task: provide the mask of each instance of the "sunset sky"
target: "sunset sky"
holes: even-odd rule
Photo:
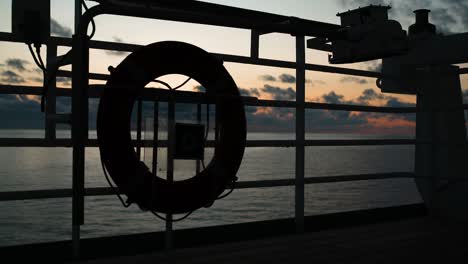
[[[401,22],[405,29],[414,21],[412,10],[420,8],[432,9],[431,23],[442,25],[440,29],[444,34],[468,31],[468,4],[453,0],[430,1],[426,0],[410,1],[375,1],[337,0],[323,1],[301,0],[288,1],[278,0],[211,0],[206,2],[216,3],[337,24],[339,24],[337,13],[368,4],[390,4],[393,8],[389,16]],[[165,40],[177,40],[191,43],[211,52],[241,55],[249,55],[250,47],[250,32],[246,30],[155,20],[114,16],[99,16],[96,20],[97,29],[94,39],[139,44],[143,45]],[[409,105],[415,102],[415,96],[403,96],[392,94],[381,94],[375,83],[375,79],[307,71],[306,101],[337,103],[354,103],[393,106]],[[228,63],[224,64],[244,93],[264,99],[276,99],[295,100],[295,70]],[[309,113],[310,125],[316,127],[322,126],[326,132],[343,129],[338,123],[349,124],[347,131],[377,133],[411,133],[414,122],[414,117],[387,115],[362,115],[358,113]],[[0,84],[40,86],[41,76],[34,64],[25,44],[0,42]],[[295,39],[287,34],[268,34],[260,38],[260,57],[265,58],[295,61]],[[73,31],[73,0],[51,0],[52,31],[53,35],[69,37]],[[91,59],[90,72],[106,73],[109,65],[115,66],[127,55],[97,50],[92,50],[90,54]],[[278,110],[256,108],[248,122],[257,122],[259,129],[269,123],[287,122],[293,124],[291,115]],[[2,96],[0,100],[0,109],[0,118],[12,118],[12,108],[34,109],[35,98],[15,97]],[[11,0],[0,0],[0,32],[11,32]],[[307,50],[307,63],[328,64],[327,53]],[[375,69],[379,61],[337,66],[361,69]],[[70,87],[70,81],[62,78],[57,86]],[[468,88],[468,75],[462,77],[462,86]],[[192,90],[198,83],[192,82],[186,86],[185,90]],[[182,79],[174,77],[167,79],[175,84]],[[58,53],[64,53],[67,49],[61,48]],[[88,2],[90,6],[96,3]],[[358,128],[353,131],[352,126]]]

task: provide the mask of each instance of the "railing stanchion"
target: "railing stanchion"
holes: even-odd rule
[[[253,59],[258,59],[259,57],[259,32],[256,30],[252,29],[251,32],[251,48],[250,57]]]
[[[171,183],[174,179],[173,177],[174,175],[174,161],[173,157],[174,157],[173,153],[174,149],[174,141],[175,119],[175,103],[172,97],[168,103],[168,116],[167,129],[168,133],[167,137],[168,141],[167,154],[167,181]],[[173,218],[172,214],[166,214],[166,230],[165,241],[166,249],[168,250],[173,248],[173,225],[172,218]]]
[[[45,94],[46,98],[45,119],[45,136],[47,140],[56,140],[56,121],[49,117],[56,114],[56,92],[57,94],[56,85],[56,78],[49,79],[49,74],[43,81],[44,85],[47,85],[47,94]],[[53,61],[57,60],[57,46],[56,42],[51,39],[49,39],[47,46],[47,72],[50,73],[54,71],[54,65]]]
[[[72,135],[73,152],[72,157],[73,161],[72,170],[72,243],[73,257],[76,259],[80,257],[80,228],[84,223],[84,200],[85,190],[84,186],[85,176],[85,147],[88,137],[88,95],[89,81],[88,77],[89,73],[89,41],[86,32],[87,27],[81,28],[77,26],[73,39],[72,88],[72,127],[71,131]],[[81,19],[81,10],[79,16],[74,19]],[[76,21],[77,25],[80,21]]]
[[[142,117],[143,113],[142,108],[142,101],[141,97],[139,97],[137,103],[137,135],[136,133],[137,143],[138,143],[136,147],[138,159],[141,160],[141,151],[142,143],[141,145],[142,133]]]
[[[152,159],[152,163],[153,177],[157,177],[158,161],[158,143],[159,137],[158,133],[159,129],[159,102],[155,100],[154,104],[153,125],[153,140]]]
[[[305,39],[303,35],[296,35],[296,61],[297,65],[296,72],[296,101],[297,103],[296,110],[295,129],[296,137],[295,173],[295,213],[296,231],[299,233],[304,231],[304,179],[305,141],[305,108],[304,104],[305,100]]]
[[[202,119],[201,116],[201,107],[202,107],[200,103],[198,103],[197,106],[197,123],[200,124],[201,124]],[[201,168],[201,162],[202,161],[198,160],[196,162],[196,173],[198,174],[200,172]],[[208,129],[208,127],[205,128]]]

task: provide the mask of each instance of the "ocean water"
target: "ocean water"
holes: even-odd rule
[[[422,201],[412,179],[390,179],[382,180],[305,185],[305,215],[312,215],[415,203]],[[0,246],[71,239],[71,198],[0,202]],[[0,148],[0,192],[11,191],[62,188],[71,188],[72,178],[72,150],[68,148]],[[346,147],[307,147],[305,177],[345,175],[367,173],[414,171],[414,146],[348,146]],[[210,208],[204,208],[195,212],[187,219],[181,222],[174,223],[174,228],[179,229],[293,217],[294,213],[294,187],[286,187],[247,189],[235,190],[229,197],[218,201]],[[82,227],[82,238],[95,237],[158,231],[164,230],[164,222],[134,205],[125,209],[114,195],[85,198],[85,223]],[[294,178],[295,154],[294,148],[247,148],[238,175],[241,181]],[[88,148],[86,154],[86,187],[108,187],[101,169],[98,148]],[[195,161],[176,161],[175,179],[180,180],[194,176]],[[388,138],[381,136],[334,134],[307,134],[306,139],[345,139]],[[43,132],[36,130],[2,130],[0,137],[30,137],[35,138],[43,136]],[[248,133],[248,139],[294,139],[294,134],[280,133]],[[165,149],[158,149],[159,164],[158,175],[165,175]],[[144,149],[142,159],[149,165],[152,150]],[[212,154],[212,150],[206,150],[207,162]],[[59,137],[68,137],[69,133],[61,131]]]

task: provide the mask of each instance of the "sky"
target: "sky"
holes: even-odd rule
[[[424,0],[405,1],[401,0],[382,1],[360,0],[332,0],[328,1],[300,0],[285,1],[281,0],[211,0],[206,2],[216,3],[336,24],[340,22],[337,13],[369,4],[388,4],[392,6],[390,17],[401,22],[404,29],[414,22],[412,10],[420,8],[432,8],[431,22],[440,26],[439,31],[446,34],[468,31],[468,5],[467,1],[445,0],[434,1]],[[96,34],[93,39],[146,45],[155,42],[167,40],[177,40],[191,43],[211,52],[249,56],[250,47],[250,32],[246,30],[184,23],[107,15],[96,17]],[[415,104],[415,96],[391,94],[382,94],[375,84],[375,79],[307,71],[306,76],[306,101],[318,102],[361,104],[387,106],[409,106]],[[332,132],[406,134],[414,133],[414,115],[392,115],[321,111],[307,111],[307,129],[313,132]],[[295,70],[229,63],[224,63],[243,94],[264,99],[295,100]],[[25,44],[0,42],[0,84],[40,86],[41,82],[41,74],[34,64]],[[11,120],[0,124],[0,128],[36,127],[42,124],[37,97],[1,95],[0,100],[0,120]],[[275,108],[259,108],[247,110],[249,125],[254,130],[268,130],[273,129],[290,131],[294,126],[294,111]],[[295,61],[295,38],[286,34],[268,34],[260,37],[260,57],[265,58],[291,61]],[[74,0],[51,0],[51,35],[69,37],[73,32]],[[117,66],[128,53],[90,50],[90,72],[107,73],[108,65]],[[11,32],[11,0],[0,0],[0,32]],[[306,55],[307,63],[328,65],[328,55],[324,52],[307,50]],[[334,66],[370,70],[375,70],[380,61]],[[168,76],[161,78],[175,86],[183,80],[183,76]],[[59,78],[58,87],[70,87],[70,80],[66,78]],[[67,111],[67,99],[60,98],[58,104],[59,110]],[[198,84],[193,80],[184,87],[185,90],[195,90]],[[468,87],[468,76],[462,76],[462,86]],[[59,54],[65,53],[68,48],[59,48]],[[96,3],[87,1],[90,6]],[[93,102],[91,110],[97,105]],[[464,89],[466,98],[468,93]]]

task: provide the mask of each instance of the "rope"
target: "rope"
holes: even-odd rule
[[[95,18],[91,19],[92,29],[90,36],[88,37],[90,41],[92,39],[95,34],[96,29],[96,25],[94,19]],[[84,0],[81,1],[84,8],[85,8],[86,12],[90,10],[89,9],[87,5]]]

